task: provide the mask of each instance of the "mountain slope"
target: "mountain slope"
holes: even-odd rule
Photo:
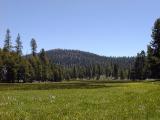
[[[83,66],[88,66],[92,64],[98,64],[107,66],[110,65],[116,64],[121,68],[128,68],[133,65],[135,58],[133,57],[106,57],[98,55],[88,52],[81,51],[77,50],[73,50],[59,49],[54,49],[52,50],[46,51],[47,56],[49,57],[50,61],[56,64],[62,65],[65,66],[72,66],[76,65]]]

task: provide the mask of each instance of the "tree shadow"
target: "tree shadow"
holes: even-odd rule
[[[48,90],[63,89],[93,89],[104,88],[119,87],[121,86],[122,88],[122,85],[110,84],[106,85],[108,84],[102,84],[94,82],[92,83],[93,82],[88,83],[90,82],[84,82],[82,83],[38,83],[34,84],[36,83],[31,84],[33,83],[29,84],[28,83],[26,84],[0,84],[0,91],[9,90]]]

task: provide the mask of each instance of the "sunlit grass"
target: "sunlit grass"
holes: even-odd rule
[[[80,82],[60,83],[24,84],[14,84],[10,85],[6,84],[0,84],[0,120],[126,120],[160,120],[160,86],[158,82],[132,83],[117,83],[97,82],[91,81],[93,82],[86,81],[82,82],[78,81]]]

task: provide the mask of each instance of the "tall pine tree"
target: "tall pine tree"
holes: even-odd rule
[[[23,48],[21,39],[19,33],[16,40],[16,47],[15,45],[16,52],[18,55],[22,55],[22,48]]]
[[[149,46],[148,44],[148,61],[150,73],[150,77],[153,78],[160,78],[160,18],[159,18],[155,21],[154,26],[152,30],[152,41],[151,41]]]
[[[11,30],[7,29],[4,43],[4,51],[11,52],[12,51],[12,47],[11,38],[10,31]]]
[[[132,71],[132,79],[135,79],[142,80],[146,79],[147,75],[146,77],[146,56],[144,51],[141,51],[141,53],[138,53],[135,61],[134,67]]]
[[[36,41],[33,37],[30,44],[31,45],[32,55],[35,56],[36,56],[37,46],[37,45]]]

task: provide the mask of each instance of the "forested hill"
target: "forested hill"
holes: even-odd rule
[[[54,49],[52,50],[46,51],[46,53],[48,57],[53,63],[65,66],[73,66],[77,65],[84,66],[88,66],[93,64],[106,65],[112,65],[116,64],[121,68],[129,68],[132,64],[133,66],[135,58],[133,57],[107,57],[98,55],[88,52],[86,52],[78,50],[74,50],[58,49]]]

